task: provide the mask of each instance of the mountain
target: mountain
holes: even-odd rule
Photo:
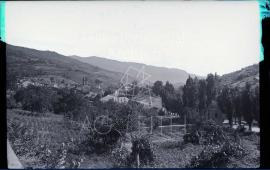
[[[26,77],[48,76],[53,75],[57,77],[62,77],[66,79],[71,80],[77,83],[82,83],[83,76],[87,78],[90,84],[94,84],[97,79],[101,81],[104,87],[115,86],[119,84],[124,72],[131,67],[139,70],[144,67],[145,72],[152,76],[148,79],[152,82],[157,81],[155,80],[169,81],[176,86],[179,86],[184,84],[189,75],[186,71],[178,69],[161,67],[152,66],[139,63],[129,62],[122,62],[114,60],[97,57],[86,57],[86,58],[75,56],[66,56],[50,51],[43,51],[27,48],[15,46],[7,44],[6,49],[7,77],[8,80],[17,78],[20,79]],[[224,85],[228,85],[232,87],[239,87],[241,88],[245,86],[246,82],[250,83],[253,88],[259,85],[259,64],[254,64],[237,71],[221,76],[219,84],[222,86]],[[136,76],[137,72],[128,72],[134,77]],[[196,75],[190,74],[193,78]]]
[[[167,80],[176,86],[184,85],[188,76],[195,77],[195,76],[196,75],[187,73],[186,71],[174,68],[170,68],[153,66],[139,63],[131,62],[123,62],[115,60],[98,57],[94,56],[90,57],[86,57],[70,56],[70,58],[76,59],[83,62],[94,65],[101,68],[112,71],[117,72],[123,73],[123,74],[131,67],[139,70],[143,68],[144,67],[144,72],[150,74],[151,77],[149,79],[152,83],[158,80],[160,80],[164,82],[164,84]],[[136,73],[131,74],[134,77],[136,77]]]
[[[224,74],[223,76],[221,76],[219,84],[224,85],[222,86],[227,85],[231,87],[237,87],[241,88],[245,87],[245,84],[248,83],[251,85],[251,88],[256,88],[254,87],[259,86],[259,64],[253,64],[253,65],[245,67],[240,70],[228,74]]]
[[[111,86],[117,85],[120,81],[122,74],[115,72],[109,71],[77,60],[51,51],[43,51],[27,48],[15,46],[7,44],[6,47],[7,73],[7,79],[21,78],[26,77],[34,77],[48,75],[62,76],[63,78],[71,80],[78,83],[82,83],[83,76],[87,78],[90,84],[95,82],[96,78],[102,81],[104,86]]]

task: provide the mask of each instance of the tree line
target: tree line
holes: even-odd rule
[[[229,121],[230,126],[233,126],[233,121],[241,125],[242,120],[246,121],[250,129],[252,125],[253,120],[259,121],[259,86],[252,90],[250,84],[246,83],[245,87],[241,88],[237,87],[231,87],[220,84],[220,77],[216,74],[208,74],[205,79],[199,79],[196,77],[192,78],[190,75],[187,79],[185,85],[177,89],[176,90],[171,83],[167,82],[163,85],[163,81],[156,81],[152,88],[152,92],[162,98],[163,105],[167,110],[181,114],[186,114],[190,121],[200,121],[204,120],[215,119],[217,115],[219,110],[224,114]],[[216,112],[213,116],[210,112],[210,107],[214,107]]]
[[[156,81],[152,87],[152,93],[161,97],[163,106],[169,111],[180,114],[186,114],[188,121],[193,122],[214,119],[219,110],[226,116],[231,126],[233,125],[233,121],[241,125],[242,120],[246,121],[250,128],[251,128],[253,120],[260,122],[259,115],[259,87],[253,88],[247,83],[243,88],[224,86],[220,84],[220,77],[216,74],[208,74],[205,79],[199,79],[196,77],[193,78],[189,76],[184,86],[176,88],[168,80],[164,85],[162,81]],[[93,103],[91,104],[85,99],[83,94],[78,91],[70,89],[57,89],[50,87],[38,87],[29,85],[30,87],[18,89],[13,97],[16,102],[11,102],[11,98],[8,98],[8,104],[19,103],[23,109],[38,112],[43,112],[50,111],[56,113],[72,114],[73,117],[80,117],[82,112],[86,112],[89,110],[93,110]],[[210,110],[214,106],[216,113],[213,115]],[[92,102],[96,103],[99,102],[99,97]],[[96,109],[100,106],[96,105]]]

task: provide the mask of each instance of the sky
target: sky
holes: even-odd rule
[[[259,6],[256,1],[207,1],[194,2],[168,1],[83,1],[78,2],[72,1],[67,1],[49,2],[43,1],[35,2],[31,1],[25,2],[8,1],[6,4],[6,42],[10,44],[42,50],[48,50],[57,52],[64,55],[75,55],[83,57],[96,56],[122,61],[136,62],[150,65],[182,69],[188,72],[203,76],[216,72],[220,75],[238,70],[242,68],[259,62],[260,58],[260,31]]]

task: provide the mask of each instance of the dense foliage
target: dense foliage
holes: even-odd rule
[[[133,139],[132,144],[132,151],[128,158],[127,159],[127,163],[128,167],[138,167],[136,168],[142,167],[149,164],[153,163],[154,159],[154,156],[152,148],[151,143],[148,138],[144,136],[145,137],[141,137]]]
[[[196,143],[193,141],[189,141],[195,144],[204,144],[204,148],[199,155],[192,158],[190,164],[186,167],[193,168],[222,168],[227,167],[232,157],[238,158],[244,155],[245,151],[238,139],[238,135],[235,130],[223,128],[212,121],[206,121],[196,126],[190,134],[197,134],[199,141]]]
[[[28,110],[34,112],[41,112],[52,111],[52,105],[54,102],[55,91],[53,89],[44,87],[40,87],[31,85],[26,88],[22,88],[18,90],[14,96],[16,102],[20,102],[22,106],[23,109]]]
[[[259,90],[257,86],[254,90],[251,90],[250,85],[247,83],[244,89],[240,90],[236,88],[232,89],[232,88],[225,87],[222,89],[220,94],[217,99],[218,103],[219,106],[223,113],[225,113],[229,121],[231,127],[233,123],[233,119],[238,119],[238,124],[241,125],[242,123],[241,121],[243,117],[249,126],[250,131],[252,129],[251,128],[253,120],[260,121],[259,118]]]

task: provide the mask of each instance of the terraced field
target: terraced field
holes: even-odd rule
[[[52,167],[61,162],[61,154],[62,156],[61,150],[65,150],[69,148],[76,147],[71,144],[77,143],[81,140],[83,140],[84,135],[80,132],[81,129],[79,124],[65,120],[63,116],[49,113],[45,115],[34,114],[26,111],[18,110],[7,110],[8,138],[14,151],[22,163],[24,167]],[[73,156],[77,158],[84,156],[79,154]],[[51,159],[56,159],[50,166]],[[53,154],[55,157],[50,158]],[[58,159],[57,156],[60,156]]]

